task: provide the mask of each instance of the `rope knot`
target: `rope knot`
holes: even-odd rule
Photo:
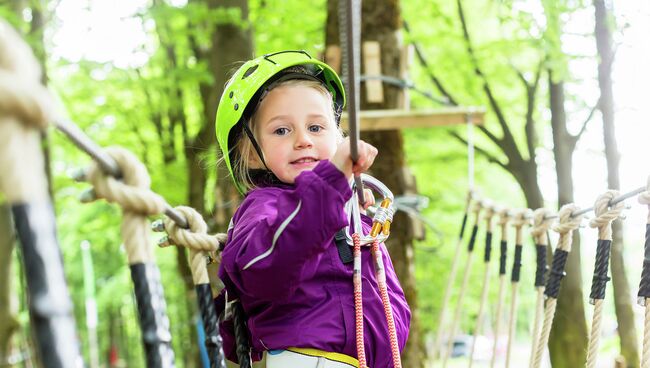
[[[531,210],[529,209],[519,209],[521,210],[517,210],[511,222],[512,222],[512,226],[516,228],[520,228],[530,223],[531,214]]]
[[[189,229],[182,228],[168,216],[164,218],[165,229],[169,235],[173,243],[190,249],[209,252],[218,250],[220,242],[221,236],[211,235],[208,234],[208,227],[202,216],[194,208],[183,206],[179,206],[174,209],[185,217],[189,225]]]
[[[129,151],[123,148],[117,147],[106,148],[106,153],[112,157],[120,168],[123,176],[121,180],[116,179],[109,175],[106,175],[97,164],[93,164],[88,171],[88,180],[94,187],[97,197],[106,199],[107,201],[119,204],[125,211],[145,216],[156,215],[164,212],[166,204],[165,200],[159,195],[153,192],[149,189],[151,181],[145,166]]]
[[[573,203],[562,206],[558,214],[558,222],[553,225],[553,230],[560,234],[560,238],[558,242],[557,249],[563,250],[569,252],[571,248],[572,237],[570,236],[571,232],[580,226],[583,216],[581,215],[572,217],[572,213],[577,212],[580,208]]]
[[[510,221],[511,217],[510,216],[510,209],[508,208],[503,208],[497,212],[498,217],[499,215],[499,220],[498,225],[502,226],[502,227],[507,225]]]
[[[531,230],[531,234],[535,237],[539,237],[545,235],[551,226],[552,222],[548,217],[550,217],[551,211],[545,208],[537,208],[533,213],[533,222]]]
[[[609,203],[613,199],[619,195],[619,191],[615,190],[609,190],[598,197],[594,205],[596,217],[591,219],[589,223],[590,227],[599,229],[599,238],[603,239],[612,240],[612,235],[611,222],[618,218],[624,209],[624,204],[622,201],[610,208]]]
[[[0,115],[15,117],[23,123],[38,129],[44,129],[52,118],[55,112],[53,99],[46,87],[42,85],[41,78],[42,74],[40,65],[29,46],[24,42],[16,31],[8,24],[0,19]]]

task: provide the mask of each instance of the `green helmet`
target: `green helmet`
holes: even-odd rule
[[[345,104],[345,95],[342,83],[335,71],[328,65],[318,60],[314,59],[305,51],[283,51],[261,56],[247,62],[238,69],[225,88],[218,106],[216,118],[216,134],[227,168],[234,181],[236,186],[241,193],[245,192],[244,188],[237,180],[233,172],[233,157],[231,151],[237,141],[242,135],[244,130],[262,159],[261,151],[245,123],[253,113],[262,94],[280,81],[291,79],[314,79],[323,84],[332,94],[338,117]],[[287,69],[296,66],[304,67],[305,72],[287,71]]]

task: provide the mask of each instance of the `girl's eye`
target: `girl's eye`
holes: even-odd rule
[[[321,131],[323,128],[322,126],[318,125],[312,125],[310,126],[309,127],[309,131],[312,132],[316,133]]]
[[[283,127],[284,128],[277,128],[273,133],[280,136],[288,134],[289,130],[288,129]]]

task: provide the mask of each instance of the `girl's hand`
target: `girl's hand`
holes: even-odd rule
[[[349,138],[346,138],[338,145],[337,150],[331,160],[332,163],[348,178],[362,173],[368,170],[373,163],[378,151],[375,147],[361,140],[358,141],[358,159],[356,163],[353,163],[350,156],[350,143]]]
[[[371,206],[375,204],[375,198],[373,193],[372,190],[368,189],[369,188],[364,188],[364,198],[363,202],[360,202],[360,205],[362,205],[364,211]]]

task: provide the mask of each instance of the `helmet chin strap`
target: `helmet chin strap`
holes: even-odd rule
[[[254,137],[253,134],[248,126],[248,124],[244,123],[243,125],[243,129],[251,142],[261,162],[264,166],[264,167],[267,171],[271,171],[266,164],[264,158],[261,148]]]

